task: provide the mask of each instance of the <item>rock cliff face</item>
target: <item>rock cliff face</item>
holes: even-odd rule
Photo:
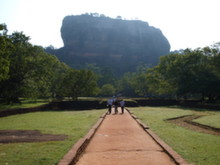
[[[61,35],[64,43],[64,47],[56,51],[55,53],[61,61],[65,62],[71,66],[77,68],[82,68],[88,63],[94,63],[98,66],[112,67],[113,71],[119,74],[129,71],[134,71],[138,65],[143,64],[155,65],[158,61],[158,57],[168,54],[170,50],[170,44],[166,38],[159,29],[149,26],[147,22],[136,20],[128,20],[114,19],[107,17],[101,16],[97,17],[93,15],[83,14],[85,15],[71,16],[66,16],[63,20],[61,31]]]

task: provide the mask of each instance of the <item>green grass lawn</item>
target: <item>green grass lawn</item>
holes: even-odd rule
[[[216,128],[220,128],[220,112],[209,112],[211,113],[207,116],[205,116],[194,120],[192,121],[200,123],[202,124],[211,126]]]
[[[6,129],[15,130],[39,130],[44,133],[55,134],[65,134],[69,136],[69,138],[63,141],[40,142],[34,143],[18,143],[4,144],[0,144],[0,164],[3,165],[9,164],[7,165],[53,165],[58,163],[60,159],[64,156],[77,140],[85,135],[91,127],[95,124],[98,119],[106,110],[91,110],[87,111],[71,111],[49,112],[38,112],[12,116],[0,118],[0,130],[8,130]]]
[[[219,136],[196,132],[176,125],[165,120],[167,119],[185,115],[195,114],[198,115],[207,115],[208,119],[205,117],[201,117],[205,120],[203,121],[210,120],[214,123],[206,122],[206,124],[212,125],[219,126],[219,112],[199,111],[188,110],[179,108],[152,107],[140,107],[136,108],[128,108],[145,123],[159,136],[169,145],[176,151],[186,159],[187,161],[196,165],[215,165],[219,164],[220,160],[220,138]]]

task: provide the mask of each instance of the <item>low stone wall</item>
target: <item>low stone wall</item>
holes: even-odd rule
[[[144,99],[142,100],[136,100],[137,104],[140,106],[166,106],[177,105],[180,103],[176,100],[172,100],[162,99],[150,99],[146,100],[148,99]]]
[[[96,109],[100,109],[105,108],[107,107],[105,102],[95,101],[61,101],[59,102],[52,102],[44,106],[45,111],[46,110],[50,110],[48,109],[53,110],[83,110]]]
[[[92,138],[99,127],[102,123],[105,117],[106,117],[106,113],[104,113],[97,122],[89,131],[84,137],[78,140],[76,144],[73,145],[73,146],[64,156],[59,162],[58,165],[74,165],[78,160],[80,156],[83,152]]]
[[[100,109],[107,108],[106,104],[105,102],[93,101],[62,101],[58,102],[52,102],[48,104],[32,108],[22,108],[6,110],[0,111],[0,117],[10,116],[11,115],[27,113],[31,112],[46,111],[52,111],[69,110],[85,110],[96,109]]]
[[[23,108],[6,110],[0,111],[0,117],[3,117],[18,114],[41,111],[51,111],[70,110],[82,110],[99,109],[103,109],[107,108],[106,102],[98,101],[83,101],[79,100],[81,101],[66,101],[52,102],[48,104],[32,108]],[[139,100],[130,101],[126,101],[125,106],[126,107],[150,106],[168,106],[177,105],[190,108],[200,108],[214,110],[220,110],[220,105],[203,105],[199,104],[199,101],[180,101],[174,100],[156,99],[146,100],[148,99],[143,100],[137,99]]]

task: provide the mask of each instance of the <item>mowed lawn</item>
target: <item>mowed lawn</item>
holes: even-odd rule
[[[216,165],[220,164],[220,136],[196,132],[176,125],[165,120],[167,119],[185,115],[189,115],[193,114],[200,115],[204,115],[204,117],[197,119],[199,122],[205,124],[217,127],[219,128],[220,118],[220,112],[212,111],[197,111],[178,108],[153,107],[152,107],[140,107],[136,108],[128,108],[137,116],[155,132],[159,136],[177,152],[185,159],[189,162],[196,165]]]
[[[192,121],[202,124],[211,126],[216,128],[220,128],[220,111],[219,113],[211,112],[210,112],[208,116],[205,116],[201,118],[199,118],[195,120]]]
[[[5,117],[0,118],[0,130],[39,130],[43,133],[52,134],[63,134],[68,135],[68,139],[61,141],[42,142],[28,143],[22,143],[0,144],[0,164],[3,165],[53,165],[58,163],[60,159],[64,156],[77,140],[83,137],[88,131],[97,121],[100,116],[106,112],[106,110],[90,110],[88,111],[76,111],[40,112],[30,113]]]

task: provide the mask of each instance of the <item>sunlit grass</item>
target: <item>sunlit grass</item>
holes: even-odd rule
[[[137,108],[128,108],[145,123],[150,126],[150,128],[168,144],[188,161],[191,163],[198,165],[215,165],[219,164],[220,160],[220,138],[219,136],[196,132],[176,125],[165,120],[167,119],[180,116],[193,114],[200,115],[208,115],[211,113],[207,111],[202,111],[184,110],[180,108],[174,108],[152,107],[139,107]],[[216,112],[211,112],[214,114]]]
[[[4,165],[7,164],[11,164],[22,165],[26,164],[31,165],[52,165],[57,163],[68,151],[77,140],[85,135],[91,127],[91,126],[95,124],[97,120],[106,110],[91,110],[89,111],[74,111],[52,112],[38,112],[12,116],[6,117],[0,119],[0,130],[8,130],[6,129],[15,130],[39,130],[44,133],[55,134],[64,134],[69,136],[67,140],[61,141],[46,142],[30,143],[22,143],[4,144],[0,144],[0,164]]]
[[[220,128],[220,112],[210,112],[210,115],[209,116],[205,116],[194,120],[192,121],[196,122],[206,125],[208,125],[216,128]]]

